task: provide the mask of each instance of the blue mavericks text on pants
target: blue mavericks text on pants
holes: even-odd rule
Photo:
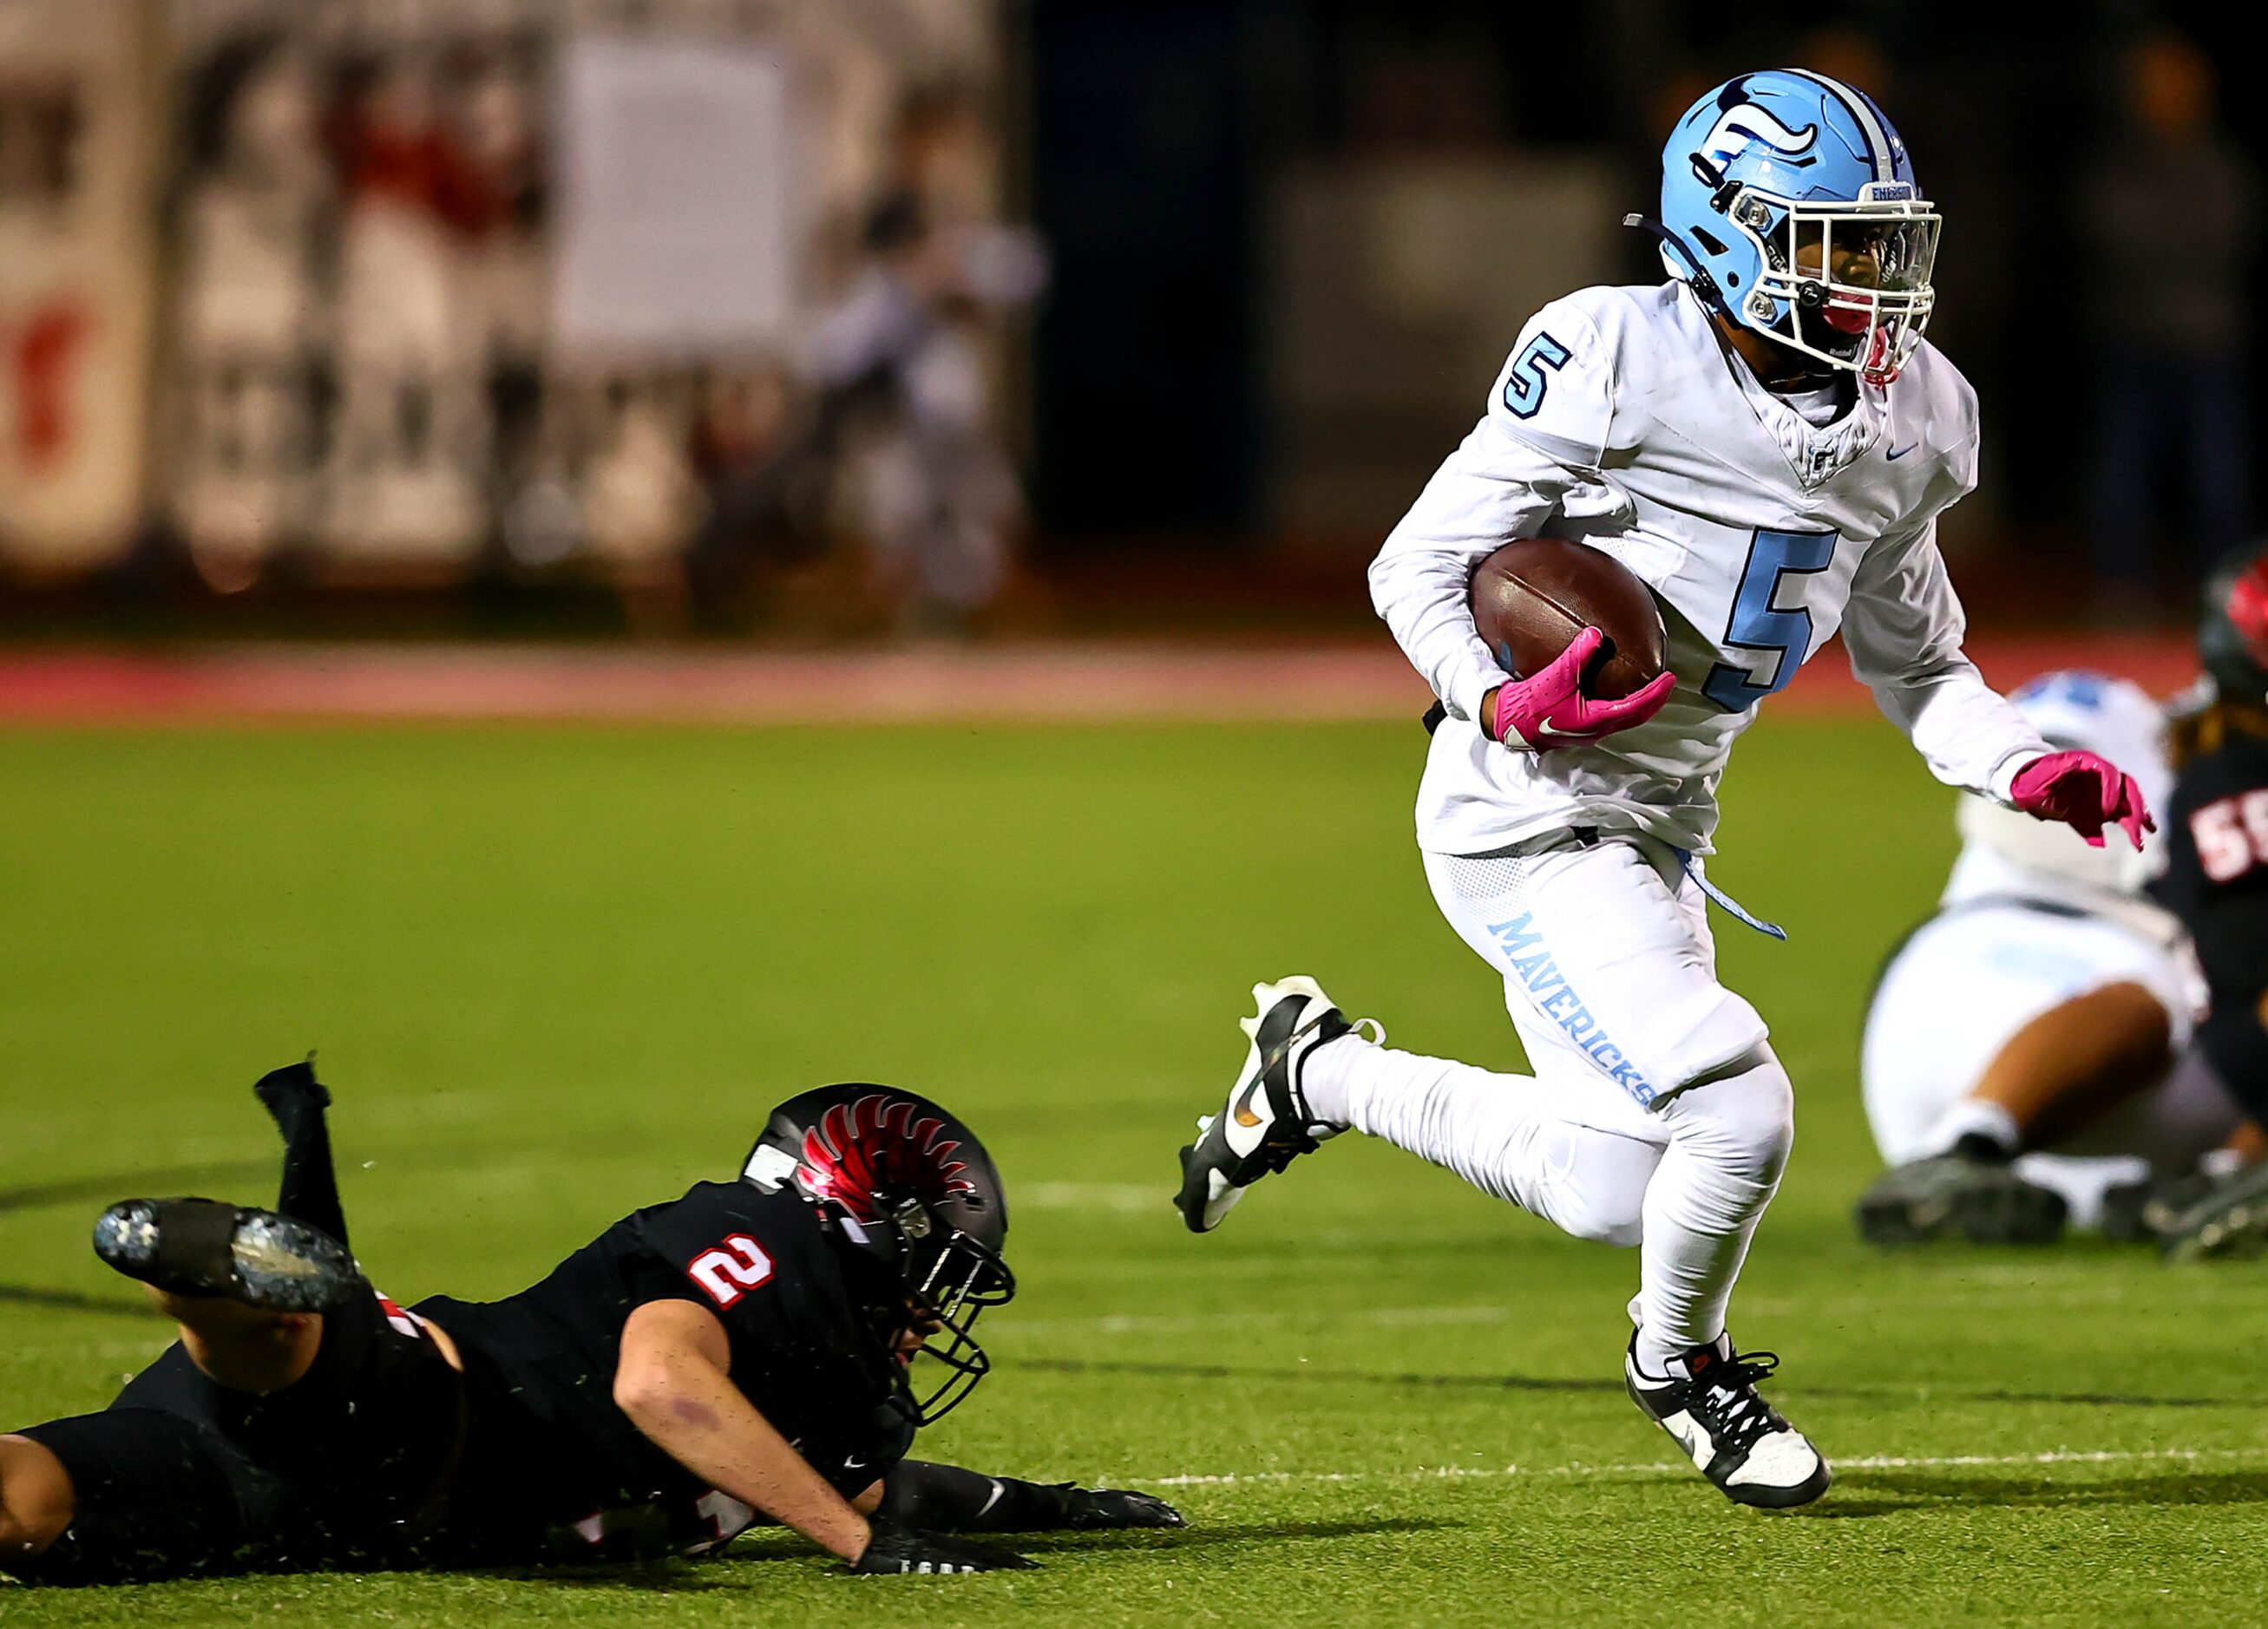
[[[1489,925],[1488,931],[1497,940],[1511,972],[1527,987],[1540,1010],[1557,1025],[1641,1106],[1650,1106],[1658,1095],[1580,998],[1542,943],[1542,935],[1530,929],[1532,913],[1524,913],[1513,920]]]

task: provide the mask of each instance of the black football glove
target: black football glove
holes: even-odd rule
[[[1066,1497],[1067,1507],[1062,1526],[1077,1530],[1182,1528],[1188,1523],[1178,1509],[1156,1496],[1136,1491],[1113,1489],[1086,1490],[1067,1484],[1057,1486]]]
[[[972,1574],[1000,1570],[1030,1569],[1038,1564],[1014,1552],[997,1547],[881,1523],[874,1524],[868,1545],[849,1571],[862,1575]]]

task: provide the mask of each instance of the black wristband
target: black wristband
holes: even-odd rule
[[[886,1521],[924,1530],[1004,1532],[1041,1530],[1069,1525],[1077,1493],[1070,1485],[1041,1485],[1010,1478],[995,1478],[952,1465],[905,1459],[885,1478],[883,1500],[878,1512]]]

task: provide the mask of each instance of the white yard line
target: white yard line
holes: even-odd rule
[[[1340,1483],[1536,1477],[1585,1479],[1661,1474],[1690,1475],[1690,1466],[1682,1462],[1656,1461],[1598,1464],[1574,1463],[1552,1466],[1427,1467],[1381,1471],[1263,1471],[1177,1475],[1132,1479],[1128,1485],[1140,1486],[1222,1486],[1260,1484]],[[2185,1463],[2268,1458],[2268,1442],[2252,1448],[2145,1450],[2049,1450],[2028,1454],[1837,1457],[1832,1463],[1838,1471],[2015,1466],[2072,1464]]]
[[[1507,1302],[1352,1309],[1313,1307],[1294,1310],[1260,1309],[1166,1314],[1100,1314],[1047,1316],[1016,1320],[1019,1332],[1119,1334],[1207,1328],[1322,1330],[1360,1324],[1418,1326],[1434,1324],[1484,1324],[1513,1321],[1521,1310]],[[1818,1315],[1822,1310],[1845,1307],[1865,1311],[1881,1305],[1879,1291],[1783,1299],[1762,1296],[1743,1300],[1741,1310],[1753,1319],[1773,1316]],[[1932,1293],[1933,1307],[2006,1309],[2008,1292],[1984,1286],[1958,1285]],[[2056,1287],[2058,1304],[2114,1304],[2133,1298],[2127,1285],[2078,1283]],[[1256,1270],[1281,1271],[1273,1260],[1256,1264]]]
[[[1170,1197],[1163,1182],[1147,1185],[1055,1181],[1018,1185],[1017,1207],[1081,1210],[1103,1209],[1123,1214],[1155,1212],[1160,1219],[1169,1213]]]
[[[1109,1335],[1171,1332],[1217,1328],[1300,1328],[1322,1331],[1357,1324],[1391,1327],[1495,1324],[1513,1317],[1513,1309],[1499,1305],[1451,1305],[1372,1308],[1351,1310],[1320,1310],[1294,1314],[1266,1310],[1177,1314],[1111,1314],[1036,1317],[1016,1321],[1015,1331],[1020,1334],[1085,1332]]]

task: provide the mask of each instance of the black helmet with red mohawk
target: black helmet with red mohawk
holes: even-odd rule
[[[2227,559],[2207,581],[2198,635],[2199,657],[2220,697],[2259,706],[2268,703],[2268,549],[2256,547]]]
[[[872,1309],[884,1338],[902,1329],[934,1324],[920,1350],[946,1371],[926,1395],[910,1394],[920,1424],[932,1423],[961,1401],[990,1369],[990,1359],[970,1332],[979,1311],[1012,1298],[1015,1280],[1002,1258],[1007,1223],[1003,1185],[989,1153],[962,1122],[923,1096],[885,1085],[851,1082],[806,1090],[776,1107],[744,1165],[743,1178],[768,1192],[791,1187],[822,1214],[833,1234],[862,1258],[887,1269],[887,1301]]]

